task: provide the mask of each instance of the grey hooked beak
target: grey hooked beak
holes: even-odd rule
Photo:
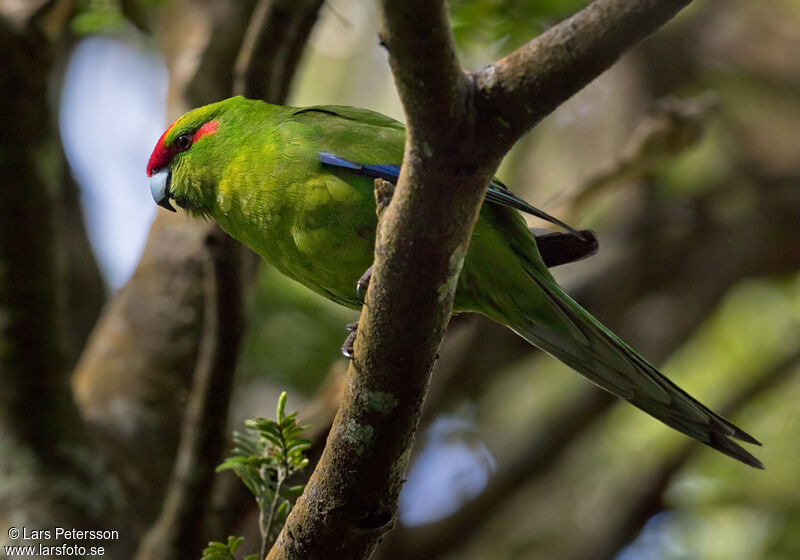
[[[171,172],[167,167],[157,172],[152,174],[149,179],[151,193],[153,198],[157,205],[161,206],[166,209],[176,213],[175,209],[171,204],[169,200],[170,196],[170,186]]]

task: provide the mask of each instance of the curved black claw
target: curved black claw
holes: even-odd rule
[[[356,294],[359,299],[363,301],[365,298],[367,289],[371,278],[373,268],[374,267],[370,266],[359,279],[356,286]]]
[[[358,321],[351,323],[347,324],[345,328],[349,333],[341,347],[341,352],[343,356],[349,359],[353,359],[354,355],[354,344],[357,333]]]

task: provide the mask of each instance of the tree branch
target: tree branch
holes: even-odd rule
[[[0,187],[0,384],[3,388],[0,398],[0,426],[13,436],[14,443],[29,448],[45,468],[62,473],[73,467],[78,474],[82,466],[75,466],[76,450],[89,447],[85,426],[70,391],[68,370],[65,366],[61,312],[56,267],[54,206],[50,191],[55,188],[43,178],[40,168],[52,163],[45,155],[53,142],[52,115],[41,109],[47,107],[47,83],[52,68],[50,45],[34,30],[27,28],[15,30],[7,20],[0,16],[0,46],[5,59],[0,71],[0,102],[9,111],[0,130],[0,175],[14,179]],[[59,163],[60,152],[54,157]]]
[[[302,497],[298,501],[268,558],[366,558],[396,517],[396,506],[425,392],[450,313],[456,283],[485,189],[494,169],[493,162],[480,167],[463,168],[461,159],[445,156],[458,148],[457,138],[432,108],[445,109],[443,115],[454,116],[458,102],[456,92],[465,89],[454,58],[443,2],[385,2],[385,37],[409,124],[405,160],[394,196],[379,222],[373,272],[359,326],[354,359],[349,370],[345,394],[320,461]],[[457,185],[458,196],[452,196],[442,185]],[[381,184],[376,180],[376,195]]]
[[[143,560],[187,558],[195,558],[203,542],[203,536],[198,529],[202,527],[215,467],[219,462],[224,442],[232,382],[243,324],[241,289],[241,251],[234,241],[220,230],[214,228],[205,239],[210,253],[205,272],[205,326],[198,361],[174,467],[161,515],[143,541],[135,557]]]
[[[0,104],[4,109],[3,125],[0,129],[0,175],[6,179],[0,189],[0,388],[0,468],[3,480],[0,490],[0,523],[11,524],[22,518],[40,526],[67,526],[99,528],[111,509],[113,481],[86,428],[71,391],[65,357],[62,279],[57,264],[58,228],[55,198],[60,189],[63,154],[48,101],[48,87],[53,77],[53,60],[60,44],[42,32],[33,13],[13,24],[0,14],[0,52],[4,53],[0,70]]]
[[[458,66],[444,2],[427,0],[383,1],[383,36],[408,124],[404,161],[393,199],[379,221],[372,277],[361,317],[344,397],[319,463],[270,554],[268,559],[366,558],[393,522],[413,439],[432,370],[450,313],[457,281],[488,182],[510,145],[542,116],[607,67],[624,50],[671,16],[679,8],[664,9],[665,2],[641,1],[626,9],[626,2],[601,0],[525,51],[490,72],[483,72],[473,86]],[[538,93],[519,86],[526,83],[538,84],[542,100],[537,116],[515,97]],[[496,142],[497,129],[504,116],[516,123],[505,142]],[[477,92],[486,98],[478,105],[468,103]],[[480,123],[489,115],[495,126]],[[514,95],[497,96],[497,91]]]
[[[407,147],[431,148],[437,144],[454,143],[464,119],[468,116],[466,100],[469,94],[467,75],[461,71],[456,55],[445,2],[420,0],[397,2],[383,0],[384,25],[381,31],[381,38],[389,53],[389,60],[406,114],[408,133]]]
[[[233,90],[234,75],[231,70],[242,47],[242,39],[252,19],[252,13],[257,0],[229,0],[215,5],[216,10],[214,14],[210,39],[200,61],[195,74],[186,88],[184,95],[189,106],[194,107],[216,102],[230,95]]]
[[[233,92],[249,98],[261,98],[272,103],[281,103],[286,99],[293,76],[311,29],[316,21],[323,0],[260,0],[254,10],[248,26],[235,64]]]
[[[692,0],[596,0],[582,11],[555,26],[509,55],[475,73],[477,119],[485,136],[498,139],[487,147],[505,152],[521,135],[608,68],[626,51],[662,26]]]
[[[704,135],[710,115],[719,104],[715,94],[706,92],[698,97],[686,99],[664,98],[656,102],[654,110],[643,118],[632,133],[618,157],[611,160],[569,191],[561,205],[565,212],[557,212],[567,223],[576,222],[598,196],[624,183],[640,181],[663,167],[666,162],[675,158],[697,144]]]
[[[205,313],[204,274],[207,256],[203,242],[207,225],[165,212],[156,218],[143,254],[132,277],[107,305],[86,346],[73,376],[73,386],[81,409],[121,480],[126,501],[126,518],[136,522],[131,525],[141,532],[158,514],[173,465],[186,403],[204,334]]]

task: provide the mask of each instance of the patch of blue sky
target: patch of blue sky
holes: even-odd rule
[[[82,40],[74,49],[66,71],[60,102],[59,121],[63,144],[73,173],[81,188],[81,203],[90,240],[106,283],[113,290],[120,288],[131,275],[141,255],[156,208],[151,198],[145,173],[146,163],[153,146],[165,127],[168,77],[166,68],[160,58],[137,41],[135,37],[125,39],[102,36],[94,36]]]

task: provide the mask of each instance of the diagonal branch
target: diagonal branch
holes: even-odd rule
[[[586,8],[521,47],[509,55],[474,74],[476,93],[476,112],[484,134],[488,137],[498,137],[494,148],[506,151],[521,135],[608,68],[626,51],[666,23],[692,0],[596,0]]]
[[[443,2],[384,2],[384,34],[409,124],[405,160],[393,199],[379,221],[372,278],[359,324],[354,360],[349,368],[345,394],[321,459],[303,495],[298,501],[268,558],[366,558],[392,524],[420,411],[451,309],[456,283],[485,189],[494,170],[494,162],[465,168],[460,158],[445,156],[457,150],[459,135],[453,122],[459,100],[457,92],[465,90],[453,51]],[[457,185],[458,197],[447,189],[443,185]]]

